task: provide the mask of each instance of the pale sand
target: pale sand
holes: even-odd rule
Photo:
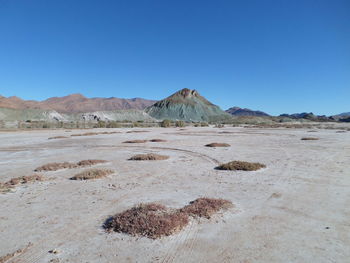
[[[253,129],[228,127],[220,129],[210,127],[200,128],[189,128],[185,130],[174,128],[149,128],[149,133],[127,133],[128,129],[96,129],[87,131],[121,131],[116,134],[91,136],[52,140],[47,137],[86,132],[81,130],[68,133],[63,131],[0,132],[0,181],[4,182],[12,178],[32,174],[35,168],[50,162],[75,162],[86,159],[100,159],[110,161],[92,167],[112,169],[117,172],[103,179],[87,181],[73,181],[68,179],[85,168],[80,168],[41,173],[48,180],[18,187],[15,192],[0,195],[0,257],[26,247],[30,241],[33,245],[7,262],[48,262],[54,258],[58,262],[258,262],[350,262],[350,132],[338,133],[334,130],[319,130],[311,136],[321,138],[317,141],[300,141],[302,137],[310,136],[309,129]],[[178,208],[201,196],[229,199],[236,207],[207,220],[192,220],[190,225],[177,234],[157,240],[134,237],[118,233],[105,233],[101,226],[106,218],[142,202],[158,202],[170,207]],[[242,160],[266,164],[267,168],[255,172],[233,171],[220,171],[213,169],[221,162],[228,162],[233,160]],[[132,162],[127,159],[138,153],[154,153],[171,156],[168,160]],[[130,145],[121,142],[128,140],[157,138],[168,140],[160,143],[150,142]],[[229,143],[232,147],[222,148],[208,148],[203,145],[213,142]],[[58,254],[48,253],[53,249],[57,250]]]

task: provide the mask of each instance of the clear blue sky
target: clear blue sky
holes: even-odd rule
[[[350,0],[230,0],[226,1],[155,0],[0,0],[0,95],[7,96],[15,95],[25,99],[41,100],[53,96],[62,96],[73,93],[81,93],[88,97],[112,97],[161,99],[182,88],[196,89],[211,101],[224,109],[233,106],[247,107],[275,114],[311,111],[317,114],[334,114],[350,110]]]

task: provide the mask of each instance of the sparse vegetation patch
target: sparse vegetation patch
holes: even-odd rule
[[[129,140],[127,141],[122,142],[124,143],[145,143],[148,141],[146,140]]]
[[[148,141],[152,142],[166,142],[166,140],[160,139],[152,139]]]
[[[301,140],[319,140],[319,138],[313,137],[305,137],[301,138]]]
[[[177,210],[173,211],[160,204],[154,203],[142,204],[118,214],[110,218],[105,222],[104,227],[107,231],[123,232],[134,236],[139,235],[154,239],[164,236],[168,236],[184,228],[189,222],[189,218],[187,214]]]
[[[10,180],[4,183],[0,183],[0,193],[4,193],[8,192],[12,189],[21,184],[25,184],[36,181],[43,181],[43,179],[42,175],[34,174],[35,175],[27,176],[23,176],[15,178],[13,178]]]
[[[84,180],[97,179],[105,177],[108,175],[113,174],[114,172],[113,170],[103,169],[90,169],[77,174],[69,179],[74,180]]]
[[[50,137],[48,138],[49,140],[54,139],[59,139],[70,138],[66,136],[53,136],[55,137]]]
[[[34,170],[34,171],[38,172],[43,171],[54,171],[62,169],[69,169],[78,167],[78,165],[74,163],[64,162],[59,163],[55,162],[53,163],[49,163],[39,167]]]
[[[87,160],[83,160],[78,162],[77,165],[80,166],[90,166],[102,163],[106,163],[108,161],[104,160],[101,160],[89,159]]]
[[[250,171],[254,171],[267,167],[263,164],[259,163],[254,163],[243,161],[231,161],[231,162],[224,164],[219,165],[216,169],[221,170],[237,170]]]
[[[233,206],[232,202],[222,199],[207,198],[203,197],[190,202],[190,204],[179,210],[191,216],[198,217],[203,217],[209,219],[211,218],[211,216],[221,210],[225,210]]]
[[[230,147],[230,144],[224,143],[211,143],[204,146],[208,147]]]
[[[129,160],[140,160],[138,161],[143,160],[165,160],[169,158],[169,156],[156,154],[151,153],[149,154],[140,154],[132,156]]]

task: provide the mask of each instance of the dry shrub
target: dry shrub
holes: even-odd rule
[[[136,130],[134,131],[127,131],[127,133],[143,133],[148,132],[150,131],[144,130]]]
[[[48,138],[49,140],[54,139],[59,139],[70,138],[66,136],[53,136],[55,137],[50,137]]]
[[[230,144],[224,143],[211,143],[204,146],[208,147],[230,147]]]
[[[96,134],[116,134],[121,132],[115,132],[117,131],[113,132],[101,132]]]
[[[162,155],[150,153],[151,154],[140,154],[132,156],[129,160],[140,160],[138,161],[143,160],[165,160],[169,158],[169,156]]]
[[[85,180],[102,178],[114,173],[114,171],[113,170],[103,169],[89,169],[91,170],[86,170],[82,172],[77,174],[69,179],[73,180]]]
[[[152,139],[148,141],[152,142],[166,142],[166,140],[160,139]]]
[[[104,160],[99,160],[90,159],[86,160],[82,160],[77,163],[78,166],[91,166],[96,164],[105,163],[108,161]]]
[[[308,131],[309,133],[314,132],[319,132],[316,130],[310,130]]]
[[[230,201],[222,199],[207,198],[203,197],[190,202],[190,204],[179,210],[182,212],[195,217],[204,217],[208,219],[210,219],[212,215],[216,213],[221,210],[225,210],[233,206],[233,205]]]
[[[336,133],[346,133],[346,131],[344,130],[339,130],[341,131],[336,131]]]
[[[142,204],[120,213],[110,218],[105,222],[104,227],[107,231],[123,232],[134,236],[139,235],[154,239],[164,236],[168,236],[183,229],[189,222],[189,218],[187,214],[177,210],[170,210],[161,204],[153,203],[148,204]]]
[[[34,170],[34,171],[38,172],[43,171],[54,171],[62,169],[66,169],[69,168],[69,169],[78,167],[78,165],[73,163],[66,162],[58,163],[54,162],[56,163],[49,163],[39,167]]]
[[[5,256],[1,256],[0,259],[0,263],[4,263],[9,261],[11,259],[19,255],[20,254],[24,253],[26,251],[33,245],[32,243],[28,243],[28,244],[25,248],[19,249],[14,252],[6,254]]]
[[[92,132],[87,132],[89,133],[77,134],[73,134],[71,135],[72,137],[77,136],[88,136],[97,135],[100,133]]]
[[[122,142],[124,143],[145,143],[148,141],[146,140],[131,140],[127,141]]]
[[[319,138],[313,137],[305,137],[301,138],[301,140],[319,140]]]
[[[251,171],[255,171],[259,169],[267,167],[263,164],[259,163],[254,163],[242,161],[231,161],[231,162],[224,164],[219,165],[216,169],[221,170],[236,170]]]
[[[27,176],[23,176],[15,178],[13,178],[8,181],[4,183],[0,183],[0,193],[4,193],[8,192],[16,186],[21,184],[25,184],[36,181],[42,181],[44,180],[42,175],[34,174],[35,175]]]

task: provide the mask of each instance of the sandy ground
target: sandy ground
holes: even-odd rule
[[[69,169],[42,173],[47,180],[18,187],[14,193],[0,194],[0,256],[25,248],[30,241],[31,246],[8,261],[33,263],[42,262],[228,262],[350,262],[350,132],[338,133],[334,130],[320,130],[312,134],[305,129],[273,129],[193,127],[182,130],[175,128],[150,128],[144,133],[127,133],[128,129],[105,129],[121,132],[116,134],[76,137],[65,139],[47,140],[52,136],[80,133],[85,131],[59,131],[0,132],[0,181],[4,182],[14,177],[31,175],[36,167],[51,162],[70,161],[74,162],[85,159],[104,159],[110,161],[95,167],[114,169],[116,173],[104,179],[85,181],[73,181],[68,179],[85,168]],[[172,236],[156,240],[117,233],[106,233],[101,226],[108,217],[140,203],[155,201],[174,208],[182,207],[190,201],[202,196],[229,199],[235,207],[210,219],[194,220],[182,231]],[[256,161],[266,164],[268,168],[253,172],[220,171],[213,169],[220,163],[232,160]],[[171,156],[167,161],[127,161],[129,157],[139,153],[157,153]],[[122,144],[124,140],[164,138],[168,142],[136,144]],[[210,148],[202,146],[212,142],[223,142],[231,144],[231,148]],[[320,137],[319,141],[303,141],[299,139],[306,137]],[[53,249],[57,250],[58,254],[48,253]]]

